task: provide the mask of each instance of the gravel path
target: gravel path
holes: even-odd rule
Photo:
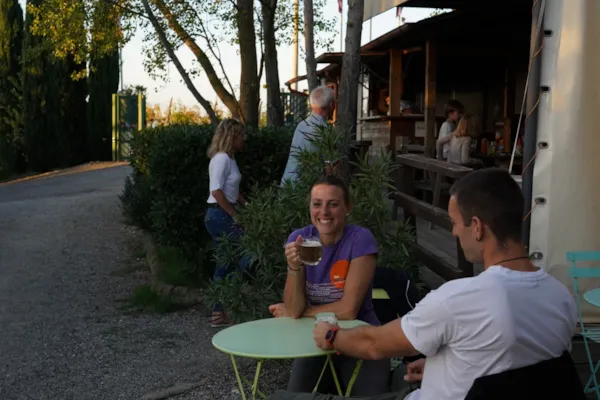
[[[0,186],[0,400],[58,399],[62,400],[162,398],[158,395],[162,390],[184,383],[202,382],[201,386],[173,398],[180,399],[239,399],[229,359],[212,348],[210,339],[214,331],[205,325],[203,311],[194,309],[167,315],[151,315],[127,312],[123,306],[135,286],[144,281],[145,272],[131,270],[136,257],[134,230],[123,225],[117,196],[121,191],[124,178],[131,172],[128,166],[107,166],[103,169],[63,174]],[[280,387],[286,376],[285,368],[266,368],[264,379],[267,386]],[[252,373],[251,364],[243,363],[243,372]]]

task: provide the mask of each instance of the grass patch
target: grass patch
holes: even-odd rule
[[[154,313],[166,313],[178,311],[187,308],[187,307],[174,301],[171,297],[157,293],[150,285],[144,284],[135,288],[130,300],[130,305],[133,307],[145,312]]]
[[[157,246],[157,257],[160,263],[161,267],[159,274],[159,279],[164,282],[175,286],[198,287],[202,287],[208,278],[205,273],[202,273],[203,269],[200,260],[204,259],[203,255],[199,255],[197,260],[191,260],[182,253],[179,249],[172,247]]]

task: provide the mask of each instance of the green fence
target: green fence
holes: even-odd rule
[[[300,121],[308,116],[310,108],[309,107],[309,100],[308,96],[304,96],[291,93],[281,93],[281,97],[284,113],[286,123],[292,124],[296,124]]]
[[[126,161],[130,160],[131,150],[130,144],[134,130],[142,130],[146,124],[146,102],[145,98],[142,94],[134,95],[123,95],[113,94],[112,101],[113,110],[112,147],[113,161]]]

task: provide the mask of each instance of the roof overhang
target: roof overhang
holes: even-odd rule
[[[344,53],[342,52],[334,52],[330,53],[324,53],[317,57],[316,60],[317,64],[341,64]],[[367,52],[361,52],[361,61],[368,61],[385,56],[389,53],[386,51],[369,51]]]

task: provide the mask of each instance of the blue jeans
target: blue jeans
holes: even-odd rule
[[[236,226],[232,217],[220,207],[210,207],[206,210],[205,219],[205,226],[217,246],[223,235],[231,235],[232,240],[239,240],[243,233],[242,229]],[[224,279],[228,275],[235,270],[235,266],[228,264],[224,265],[217,265],[213,277],[213,282]],[[243,270],[247,270],[250,264],[249,260],[245,258],[241,258],[239,268]],[[220,304],[215,304],[213,310],[215,312],[221,312],[222,308]]]

